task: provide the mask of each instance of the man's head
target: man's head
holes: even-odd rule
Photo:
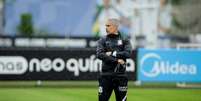
[[[111,18],[113,19],[108,19],[105,26],[106,26],[106,30],[107,34],[117,34],[118,32],[119,23],[118,19]]]

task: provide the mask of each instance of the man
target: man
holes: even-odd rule
[[[97,56],[103,63],[102,68],[102,72],[100,73],[99,84],[99,101],[108,101],[110,97],[113,90],[114,90],[116,99],[118,101],[126,101],[127,97],[126,98],[127,90],[127,84],[128,80],[126,74],[125,75],[126,65],[126,59],[130,57],[131,50],[131,46],[129,40],[122,38],[118,30],[119,25],[119,21],[116,19],[109,19],[106,24],[106,29],[107,35],[99,40],[98,41],[97,52]]]

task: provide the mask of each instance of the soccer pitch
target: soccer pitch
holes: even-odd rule
[[[96,87],[88,88],[81,87],[81,88],[60,87],[33,87],[24,87],[26,88],[18,87],[20,88],[12,87],[3,87],[5,88],[0,88],[0,101],[98,101],[97,89]],[[129,88],[128,93],[128,101],[201,101],[201,90],[199,89],[178,89],[170,88],[172,89],[156,88]],[[114,94],[110,99],[110,101],[115,101]]]

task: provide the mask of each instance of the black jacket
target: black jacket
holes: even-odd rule
[[[117,68],[118,61],[117,63],[117,59],[123,59],[126,63],[126,59],[129,58],[130,58],[131,52],[131,48],[130,41],[128,39],[121,37],[120,33],[117,35],[108,35],[99,39],[98,42],[96,53],[97,57],[98,58],[103,61],[102,68],[102,74],[107,73],[107,74],[109,73],[114,74],[115,72],[114,73],[116,66]],[[108,56],[107,57],[106,52],[110,52],[109,51],[113,52],[116,51],[116,56]],[[125,73],[125,71],[124,69],[122,73]]]

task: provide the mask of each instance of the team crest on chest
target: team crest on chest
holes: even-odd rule
[[[122,40],[118,40],[117,44],[120,45],[122,45],[123,44]]]

